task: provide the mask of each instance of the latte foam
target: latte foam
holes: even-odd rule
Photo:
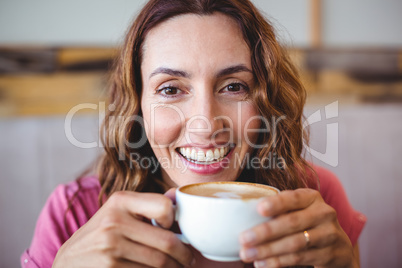
[[[209,197],[229,199],[256,199],[277,194],[276,189],[270,187],[270,186],[252,183],[226,182],[213,182],[209,183],[204,183],[189,185],[185,186],[180,189],[183,193],[200,196]]]

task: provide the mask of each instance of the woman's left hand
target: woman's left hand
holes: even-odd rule
[[[299,189],[291,191],[284,191],[275,196],[268,197],[261,201],[258,206],[259,213],[274,218],[245,232],[239,237],[243,247],[240,253],[242,260],[246,262],[254,262],[255,267],[283,267],[297,265],[309,265],[319,267],[359,267],[354,257],[352,244],[338,222],[335,210],[324,202],[319,192],[311,189]],[[305,235],[304,230],[309,234]]]

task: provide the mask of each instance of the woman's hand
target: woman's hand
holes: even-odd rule
[[[143,217],[149,219],[154,218],[163,227],[168,228],[173,224],[174,216],[172,201],[162,194],[130,192],[126,191],[113,193],[108,200],[100,209],[87,223],[74,233],[72,237],[59,249],[52,267],[123,267],[177,267],[190,266],[193,258],[191,250],[180,241],[173,232],[153,226],[143,221]]]
[[[272,219],[245,232],[241,235],[240,240],[243,246],[240,255],[243,261],[248,262],[254,262],[256,267],[283,267],[297,265],[309,265],[319,267],[359,267],[353,255],[353,249],[350,240],[339,224],[337,218],[335,210],[324,202],[319,192],[311,189],[298,189],[293,191],[284,191],[275,196],[268,197],[261,201],[258,206],[259,213],[265,216],[272,216]],[[304,235],[304,231],[308,231],[309,239]]]
[[[193,266],[191,267],[198,268],[242,268],[251,267],[249,266],[245,266],[243,262],[239,261],[231,262],[217,262],[207,259],[198,251],[194,248],[190,246],[194,259]],[[168,197],[175,202],[176,198],[176,188],[170,188],[164,195]]]

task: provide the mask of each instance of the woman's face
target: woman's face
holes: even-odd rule
[[[141,103],[147,137],[161,166],[163,179],[171,186],[179,186],[191,183],[213,181],[234,181],[240,174],[244,158],[251,152],[257,139],[260,122],[259,114],[248,95],[255,82],[252,71],[250,51],[236,23],[229,17],[218,13],[206,16],[186,15],[175,17],[153,28],[147,35],[144,43],[141,70],[143,85]]]

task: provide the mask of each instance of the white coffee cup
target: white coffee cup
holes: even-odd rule
[[[270,219],[262,216],[257,211],[257,204],[263,197],[279,193],[279,189],[265,185],[252,183],[230,182],[209,182],[182,186],[176,190],[176,218],[182,233],[182,241],[190,244],[199,251],[204,257],[216,261],[223,261],[223,262],[240,260],[239,253],[241,246],[240,247],[239,237],[242,232]]]

